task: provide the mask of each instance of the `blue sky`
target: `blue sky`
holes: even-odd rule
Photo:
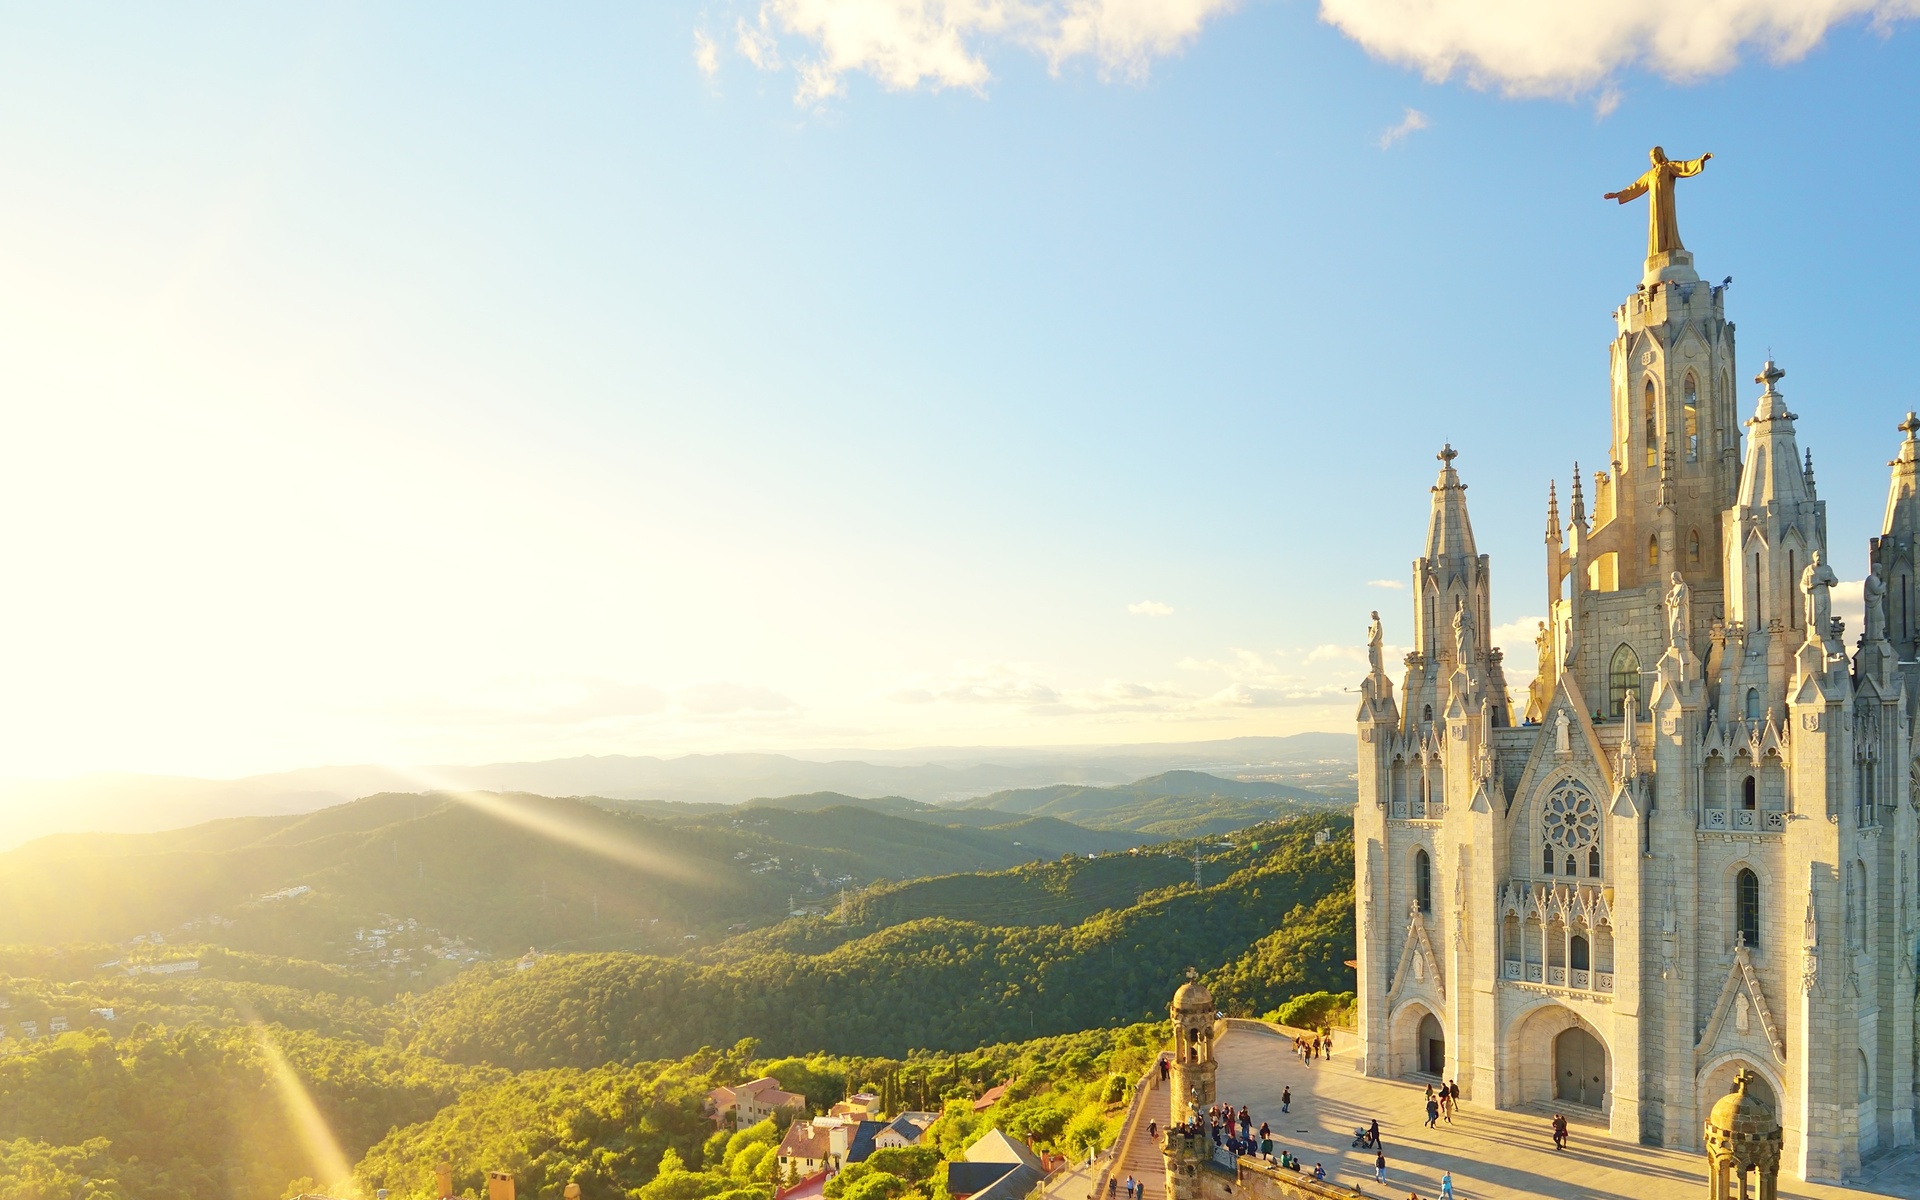
[[[1912,388],[1904,355],[1915,318],[1916,29],[1891,6],[1739,0],[1723,28],[1606,21],[1625,5],[1560,5],[1601,23],[1530,26],[1489,0],[1427,28],[1401,0],[1217,4],[1210,0],[888,4],[878,0],[771,0],[536,10],[462,6],[20,10],[0,46],[0,530],[9,583],[0,596],[0,776],[124,769],[229,774],[334,761],[469,762],[583,753],[1171,740],[1344,727],[1367,610],[1404,635],[1406,578],[1442,440],[1457,446],[1481,549],[1494,555],[1496,619],[1526,629],[1539,612],[1545,484],[1605,454],[1608,313],[1638,280],[1646,214],[1599,199],[1639,174],[1649,144],[1715,160],[1680,189],[1680,226],[1704,276],[1730,276],[1745,376],[1772,350],[1818,470],[1840,574],[1858,579]],[[855,37],[903,9],[945,18],[927,44]]]

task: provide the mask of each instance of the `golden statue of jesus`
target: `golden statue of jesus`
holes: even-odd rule
[[[1603,196],[1624,204],[1650,191],[1648,258],[1684,248],[1678,231],[1674,199],[1674,179],[1699,174],[1713,156],[1709,153],[1695,159],[1678,161],[1668,159],[1660,146],[1650,149],[1651,168],[1626,188]]]

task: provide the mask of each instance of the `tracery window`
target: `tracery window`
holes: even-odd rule
[[[1641,682],[1639,661],[1631,647],[1623,643],[1617,649],[1612,658],[1609,675],[1610,715],[1614,718],[1623,717],[1626,697],[1630,693],[1637,697]]]
[[[1650,377],[1645,381],[1644,394],[1644,414],[1645,462],[1648,469],[1658,466],[1658,434],[1656,389],[1653,381]]]
[[[1683,396],[1685,431],[1685,457],[1688,462],[1697,462],[1699,437],[1698,428],[1698,385],[1693,372],[1688,372],[1684,385]]]
[[[1760,897],[1758,876],[1749,868],[1741,868],[1736,877],[1736,905],[1737,929],[1748,948],[1757,948],[1760,943]]]
[[[1568,779],[1556,786],[1543,803],[1541,814],[1543,845],[1543,864],[1546,874],[1553,874],[1556,858],[1564,858],[1564,875],[1578,876],[1578,857],[1584,853],[1591,877],[1599,877],[1601,863],[1599,843],[1601,817],[1599,805],[1590,792],[1576,781]]]

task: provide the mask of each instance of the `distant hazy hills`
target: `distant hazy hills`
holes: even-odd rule
[[[1348,807],[1350,800],[1273,782],[1230,780],[1196,771],[1176,770],[1117,786],[1058,785],[995,792],[957,805],[932,805],[900,796],[865,799],[832,792],[753,799],[747,808],[768,807],[794,811],[811,811],[836,806],[849,806],[942,825],[961,825],[1010,831],[1020,827],[1008,823],[1023,816],[1035,845],[1045,836],[1046,822],[1065,822],[1084,836],[1087,830],[1124,831],[1146,835],[1146,840],[1162,840],[1220,833],[1311,811]]]
[[[679,951],[688,933],[699,943],[739,924],[760,925],[780,919],[795,905],[832,905],[842,885],[1004,868],[1045,858],[1134,847],[1152,839],[1123,831],[1090,831],[1053,818],[1005,814],[995,827],[946,826],[863,808],[830,805],[811,812],[659,805],[682,814],[666,818],[619,813],[580,800],[471,794],[380,794],[308,814],[225,819],[181,830],[142,834],[64,834],[0,853],[0,928],[7,943],[120,942],[151,930],[174,936],[191,921],[191,938],[243,949],[336,963],[347,961],[353,930],[407,917],[494,954],[516,953],[529,945]]]
[[[972,801],[973,806],[1065,817],[1065,811],[1020,809],[986,798],[1055,785],[1118,785],[1161,771],[1203,771],[1249,781],[1275,782],[1350,797],[1355,743],[1350,734],[1309,733],[1285,737],[1103,747],[1003,748],[947,747],[900,751],[848,751],[859,756],[822,761],[776,754],[689,755],[677,758],[606,756],[460,767],[395,768],[378,766],[322,767],[229,780],[105,773],[60,781],[0,781],[0,849],[55,832],[90,830],[142,832],[183,827],[219,818],[304,813],[377,793],[465,789],[633,800],[733,804],[755,797],[831,792],[849,796],[891,796],[932,804]],[[1130,828],[1129,819],[1102,827]]]

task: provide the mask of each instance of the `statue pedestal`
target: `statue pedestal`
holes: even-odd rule
[[[1660,282],[1678,282],[1687,283],[1698,282],[1700,278],[1694,270],[1692,253],[1683,249],[1678,249],[1654,255],[1646,259],[1643,283],[1649,285]]]

